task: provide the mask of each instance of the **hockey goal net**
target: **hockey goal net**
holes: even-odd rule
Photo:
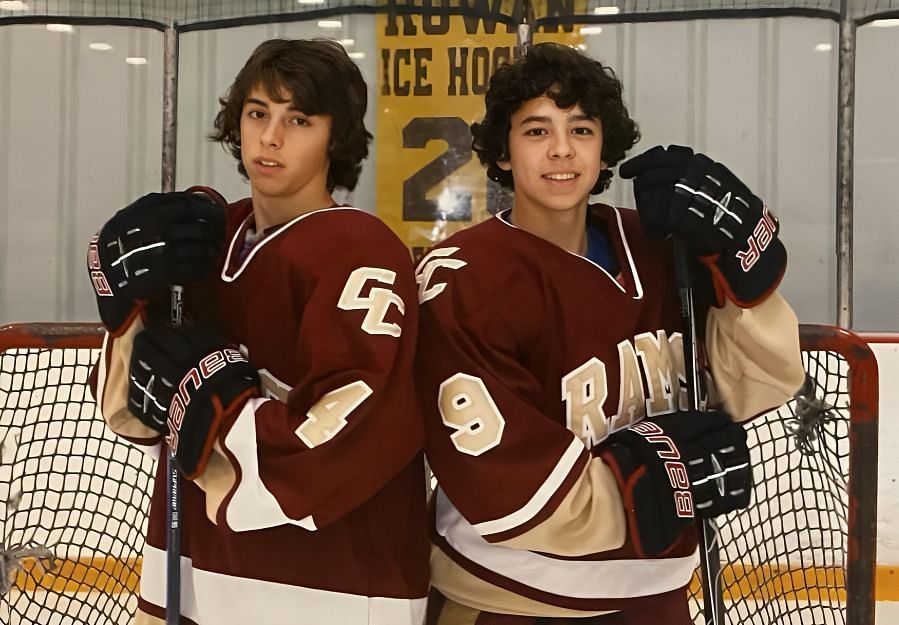
[[[806,384],[789,403],[752,421],[748,426],[755,481],[751,508],[716,519],[718,544],[710,547],[709,558],[715,571],[712,597],[719,616],[714,622],[709,616],[711,606],[704,596],[698,573],[690,586],[695,622],[722,625],[874,624],[875,601],[878,379],[876,360],[870,348],[856,336],[844,330],[827,326],[801,326],[803,360],[807,375]]]
[[[98,354],[103,336],[96,325],[27,324],[0,328],[0,594],[0,624],[127,624],[136,609],[140,562],[153,479],[154,462],[139,450],[111,435],[98,414],[86,381]]]
[[[94,325],[30,324],[0,327],[0,623],[61,623],[126,624],[134,611],[154,463],[140,451],[108,434],[92,400],[86,382],[103,336]],[[751,423],[756,482],[752,509],[717,519],[720,541],[716,605],[723,611],[716,625],[795,623],[873,625],[876,508],[877,372],[874,356],[863,342],[846,331],[822,326],[802,326],[802,344],[809,384],[791,403]],[[701,586],[696,578],[690,588],[697,623],[705,623]]]

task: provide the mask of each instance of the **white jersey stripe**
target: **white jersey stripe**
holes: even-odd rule
[[[191,559],[181,557],[181,607],[182,615],[200,624],[233,625],[281,625],[288,622],[292,625],[320,625],[324,623],[347,625],[422,625],[425,614],[426,598],[404,599],[365,596],[294,586],[286,584],[231,576],[193,568]],[[165,608],[165,552],[147,545],[144,550],[141,580],[141,597],[150,603]]]
[[[680,588],[688,584],[699,562],[698,550],[689,556],[678,558],[595,561],[556,559],[525,550],[509,548],[488,543],[449,501],[442,490],[438,490],[436,505],[436,529],[457,552],[469,560],[501,576],[540,591],[566,597],[589,599],[622,599],[653,595]]]
[[[481,535],[488,535],[503,532],[520,526],[532,519],[542,509],[568,476],[585,448],[583,443],[578,438],[573,436],[570,444],[551,473],[526,504],[521,508],[512,513],[501,518],[476,524],[472,527]]]
[[[256,412],[263,403],[274,400],[255,398],[247,401],[223,441],[224,447],[234,455],[240,467],[241,478],[225,512],[225,519],[228,527],[235,531],[248,531],[290,524],[312,531],[317,529],[311,515],[297,521],[286,515],[275,497],[262,481],[259,472],[259,465],[255,418]]]
[[[141,568],[140,597],[152,604],[164,608],[166,604],[166,582],[167,572],[166,552],[146,544],[144,545]],[[180,576],[181,588],[180,607],[181,615],[197,623],[202,623],[194,587],[192,562],[188,557],[180,556]]]

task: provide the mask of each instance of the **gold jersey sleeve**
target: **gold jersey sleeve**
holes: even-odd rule
[[[743,309],[728,301],[723,308],[710,308],[706,326],[706,347],[711,371],[722,407],[739,423],[783,404],[803,385],[805,374],[801,359],[797,317],[782,295],[776,292],[751,309]]]
[[[143,320],[138,316],[120,337],[115,338],[107,333],[104,339],[103,348],[97,364],[96,387],[93,392],[101,413],[107,425],[112,432],[133,443],[146,446],[156,446],[162,437],[155,431],[142,423],[128,408],[129,370],[134,337],[144,329]]]

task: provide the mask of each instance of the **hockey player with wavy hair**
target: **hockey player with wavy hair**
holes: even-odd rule
[[[229,149],[251,186],[251,197],[229,204],[210,188],[147,195],[115,214],[91,242],[88,264],[107,338],[96,372],[95,397],[111,430],[156,455],[170,446],[185,477],[181,515],[181,621],[201,625],[274,624],[420,625],[424,617],[428,575],[422,423],[411,380],[417,330],[416,289],[409,252],[387,226],[366,211],[336,203],[331,194],[338,187],[354,189],[371,136],[363,125],[368,93],[360,72],[341,46],[334,41],[270,40],[256,49],[221,102],[213,137]],[[161,462],[151,506],[136,623],[160,623],[165,616],[166,474]],[[185,285],[186,324],[170,328],[167,306],[158,311],[153,302],[167,299],[170,285]]]
[[[619,174],[634,178],[636,211],[589,201],[608,186],[612,170],[640,136],[623,102],[621,85],[610,69],[569,47],[549,43],[533,46],[525,56],[497,70],[489,83],[484,120],[473,125],[474,147],[489,176],[514,193],[512,208],[448,238],[422,259],[417,269],[421,325],[415,376],[429,434],[425,453],[438,481],[432,521],[430,625],[534,625],[553,622],[589,625],[690,625],[686,588],[698,563],[696,519],[745,507],[750,503],[751,471],[743,421],[785,402],[803,382],[796,317],[777,291],[787,261],[775,218],[755,195],[723,165],[683,147],[657,147],[621,165]],[[680,237],[702,269],[709,307],[703,320],[705,351],[711,378],[708,410],[688,408],[679,300],[672,268],[671,236]]]

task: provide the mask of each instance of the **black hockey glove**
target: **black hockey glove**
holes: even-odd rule
[[[618,170],[622,178],[633,178],[637,208],[645,230],[651,235],[666,237],[672,234],[683,238],[687,245],[711,271],[719,306],[727,298],[742,307],[750,307],[766,298],[779,284],[786,266],[786,250],[778,237],[779,223],[759,198],[725,166],[687,147],[672,145],[666,149],[658,146],[623,163]]]
[[[164,435],[183,473],[190,479],[202,473],[223,420],[241,407],[248,398],[259,394],[259,373],[238,350],[230,347],[223,337],[213,330],[201,327],[180,327],[152,326],[135,336],[130,366],[129,410],[144,424]]]
[[[220,254],[224,238],[224,209],[203,193],[149,193],[116,213],[91,240],[87,260],[89,274],[95,291],[101,320],[109,332],[115,336],[121,333],[141,310],[146,300],[164,288],[197,280],[209,273]]]
[[[596,450],[616,476],[626,509],[629,531],[636,550],[643,556],[656,556],[670,548],[697,517],[712,517],[749,506],[751,493],[752,472],[744,427],[732,422],[728,415],[722,412],[685,411],[650,419],[613,434]]]

